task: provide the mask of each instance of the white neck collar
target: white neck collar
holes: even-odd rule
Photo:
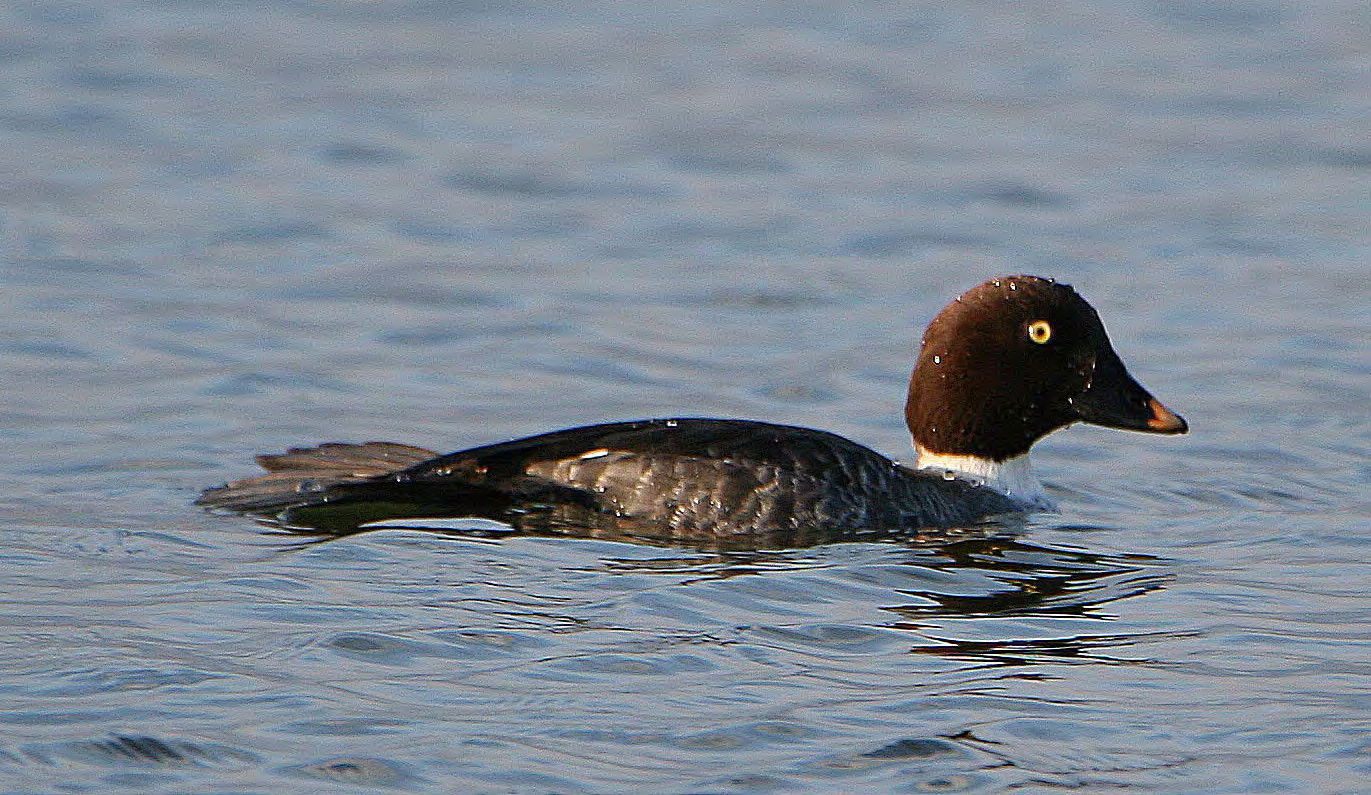
[[[1041,483],[1032,471],[1028,453],[1000,462],[972,455],[934,453],[916,444],[918,457],[915,469],[934,471],[945,475],[949,473],[956,477],[989,487],[1006,495],[1027,507],[1045,510],[1055,510],[1056,505],[1046,494]]]

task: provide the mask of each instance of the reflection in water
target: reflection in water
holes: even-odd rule
[[[528,734],[549,753],[572,754],[592,765],[608,765],[647,746],[671,768],[697,752],[766,758],[779,742],[757,727],[757,704],[774,702],[780,691],[797,693],[801,707],[766,719],[793,721],[802,734],[783,743],[822,748],[801,763],[756,767],[774,782],[825,782],[855,776],[915,781],[920,789],[973,789],[994,771],[1011,771],[1040,746],[1044,760],[1082,724],[1059,716],[1064,669],[1152,672],[1158,663],[1129,648],[1175,640],[1177,632],[1112,621],[1119,601],[1164,588],[1172,562],[1162,558],[1039,542],[1014,524],[999,523],[942,531],[781,546],[780,541],[822,537],[822,533],[776,538],[771,549],[741,549],[718,543],[685,545],[638,537],[631,525],[551,523],[518,526],[481,518],[385,520],[336,535],[293,529],[299,548],[320,553],[329,544],[404,551],[397,570],[411,569],[417,556],[452,554],[464,572],[435,588],[418,580],[393,593],[415,588],[427,606],[441,609],[442,632],[378,631],[359,627],[335,634],[322,647],[352,662],[423,671],[431,659],[482,684],[495,704],[562,703],[574,693],[639,714],[629,730],[551,720]],[[864,718],[888,733],[884,744],[835,742],[827,705],[846,693]],[[701,724],[691,718],[705,696],[749,717]],[[1035,527],[1034,533],[1058,539],[1080,527]],[[926,716],[953,716],[946,733]],[[422,544],[424,535],[467,543]],[[482,639],[493,632],[507,641],[496,645]],[[1139,764],[1166,763],[1146,756]],[[396,530],[408,531],[398,546]]]
[[[1016,525],[998,523],[909,534],[826,540],[821,532],[769,537],[771,549],[730,548],[726,538],[706,544],[683,545],[640,536],[620,518],[609,524],[597,513],[595,525],[545,522],[532,530],[485,519],[429,519],[393,520],[354,526],[347,533],[313,538],[298,546],[309,546],[372,531],[405,529],[491,543],[516,534],[550,537],[575,537],[633,544],[631,554],[615,555],[613,546],[599,550],[593,570],[606,574],[661,575],[671,587],[740,582],[721,598],[737,606],[745,602],[779,614],[795,610],[801,596],[823,604],[852,601],[855,589],[892,619],[874,622],[877,631],[911,633],[919,639],[910,652],[993,665],[1028,665],[1046,658],[1112,659],[1098,650],[1135,643],[1144,635],[1091,632],[1076,634],[1060,631],[1108,617],[1103,608],[1111,603],[1162,588],[1170,577],[1167,560],[1140,554],[1112,554],[1035,544],[1015,536]],[[868,626],[807,625],[780,630],[788,642],[832,646],[846,630],[873,629]],[[950,637],[948,620],[1000,621],[993,639]],[[1041,638],[1044,619],[1062,619],[1052,637]],[[759,622],[779,617],[758,614]]]
[[[928,590],[906,591],[935,603],[890,608],[912,619],[942,614],[986,616],[1019,616],[1028,615],[1081,616],[1106,603],[1144,593],[1160,587],[1165,577],[1149,570],[1163,561],[1146,555],[1120,556],[1032,545],[1015,539],[991,538],[956,541],[938,549],[936,568],[980,572],[1000,587],[986,593],[940,593]]]
[[[1149,639],[1163,640],[1179,637],[1174,633],[1155,633],[1151,635],[1083,635],[1046,639],[998,639],[986,641],[940,638],[936,639],[947,645],[913,648],[910,652],[935,655],[946,659],[974,662],[986,667],[994,666],[1015,667],[1031,666],[1049,660],[1056,662],[1072,659],[1094,663],[1135,664],[1137,660],[1109,656],[1100,650],[1130,646]]]

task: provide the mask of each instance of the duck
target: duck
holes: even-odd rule
[[[401,518],[474,519],[521,531],[688,542],[714,539],[739,544],[788,544],[971,526],[1000,518],[1055,508],[1030,466],[1029,451],[1040,438],[1077,422],[1153,434],[1184,434],[1189,425],[1136,382],[1116,352],[1096,310],[1069,285],[1034,275],[992,278],[959,295],[934,317],[922,337],[904,406],[915,457],[909,465],[831,432],[754,420],[684,417],[621,421],[565,429],[440,455],[432,450],[394,442],[326,443],[256,457],[264,473],[204,490],[196,503],[214,511],[252,515],[283,528],[334,535],[356,532]]]

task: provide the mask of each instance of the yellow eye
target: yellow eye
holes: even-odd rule
[[[1030,323],[1027,328],[1028,337],[1033,342],[1037,344],[1045,344],[1052,338],[1052,327],[1046,320],[1037,320]]]

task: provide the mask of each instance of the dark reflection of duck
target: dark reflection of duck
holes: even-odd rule
[[[474,517],[496,520],[520,531],[688,543],[707,540],[725,547],[790,547],[868,535],[960,527],[1049,505],[1027,462],[1030,446],[1052,431],[1079,421],[1152,433],[1184,433],[1187,425],[1135,382],[1117,356],[1094,309],[1070,287],[1035,277],[1018,275],[985,282],[956,299],[929,324],[911,380],[905,414],[919,459],[911,469],[860,445],[823,431],[740,420],[686,418],[615,423],[570,429],[440,456],[430,450],[391,443],[333,444],[258,457],[269,473],[205,491],[200,505],[272,518],[287,527],[333,534],[352,532],[371,522],[408,517]]]
[[[940,615],[999,617],[1035,615],[1083,616],[1102,604],[1145,593],[1161,586],[1164,577],[1154,571],[1162,560],[1142,555],[1115,556],[1084,551],[1038,546],[1003,536],[966,539],[936,546],[931,560],[920,557],[918,564],[945,570],[982,573],[1000,587],[978,593],[961,590],[950,592],[928,587],[903,591],[928,599],[932,603],[889,608],[911,619]]]
[[[1170,579],[1166,560],[1141,554],[1103,554],[1080,550],[1040,546],[1005,537],[960,540],[936,548],[918,559],[918,565],[931,567],[953,578],[920,584],[917,578],[898,592],[918,599],[914,603],[884,607],[899,618],[886,626],[918,634],[922,641],[910,648],[911,652],[964,661],[975,666],[1029,666],[1049,660],[1080,659],[1096,662],[1129,662],[1111,657],[1106,649],[1133,645],[1154,636],[1146,633],[1070,632],[1043,638],[1043,619],[1107,619],[1107,605],[1163,588]],[[996,631],[987,635],[982,628],[973,638],[955,637],[943,621],[969,619],[996,621]],[[1078,630],[1083,626],[1074,621],[1065,626]],[[965,587],[965,582],[981,582],[979,587]]]
[[[918,546],[889,541],[852,546],[835,561],[814,550],[665,552],[655,556],[613,557],[612,550],[601,550],[598,566],[619,572],[665,576],[680,584],[761,578],[741,588],[742,598],[766,605],[768,585],[780,571],[798,574],[805,584],[804,593],[820,604],[827,598],[849,598],[853,586],[876,590],[872,597],[887,618],[875,620],[873,627],[909,633],[911,653],[961,660],[973,667],[1029,666],[1051,660],[1115,661],[1108,650],[1176,634],[1112,632],[1116,625],[1108,622],[1110,604],[1163,588],[1171,577],[1166,559],[1134,553],[1114,554],[1035,544],[1003,534],[975,538],[925,536]],[[859,641],[868,634],[863,626],[800,625],[792,630],[772,630],[750,643],[831,643],[850,634]],[[775,592],[787,613],[796,608],[793,581]],[[712,599],[729,602],[727,585],[712,590]],[[959,637],[958,628],[971,619],[970,637]],[[831,580],[835,590],[828,594],[824,585]]]
[[[879,586],[920,600],[918,604],[898,605],[885,608],[913,621],[939,617],[1085,616],[1106,603],[1147,593],[1162,586],[1167,576],[1157,570],[1168,562],[1163,559],[1134,553],[1120,555],[1032,544],[988,525],[977,538],[964,531],[942,534],[923,534],[914,545],[903,544],[904,539],[882,539],[868,547],[882,553],[873,563],[893,573],[879,581]],[[599,565],[616,572],[684,575],[691,582],[719,580],[778,572],[833,568],[834,564],[801,549],[758,550],[682,549],[676,546],[656,556],[615,557],[611,554],[598,555]],[[843,566],[860,569],[863,563],[850,561]]]

